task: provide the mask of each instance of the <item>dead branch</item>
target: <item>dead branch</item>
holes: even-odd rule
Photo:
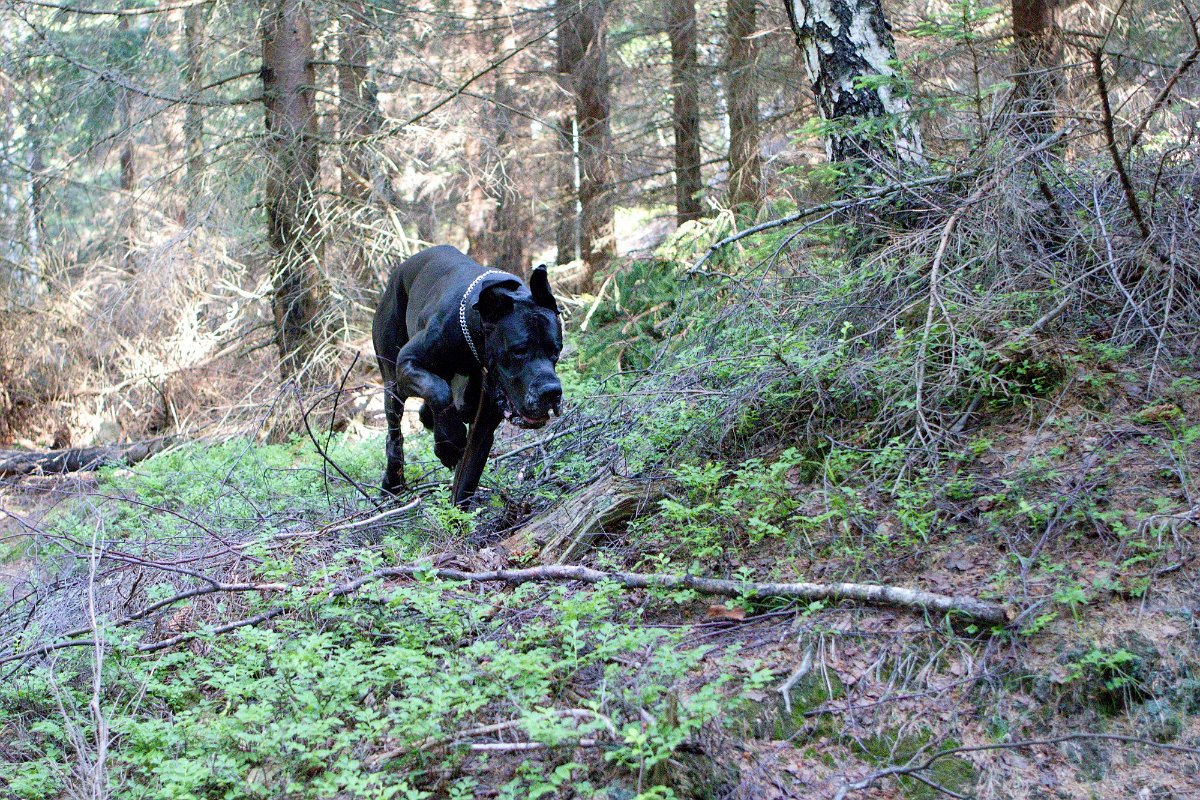
[[[789,224],[828,211],[842,211],[867,202],[884,199],[896,193],[937,184],[942,184],[968,177],[973,171],[963,173],[943,175],[908,182],[891,184],[872,191],[859,194],[854,197],[825,203],[808,207],[779,218],[761,223],[730,235],[710,245],[706,252],[688,271],[689,275],[696,274],[710,257],[728,245],[753,235]]]
[[[1092,54],[1092,66],[1101,105],[1102,119],[1102,127],[1105,137],[1106,144],[1120,182],[1126,203],[1143,239],[1149,241],[1151,234],[1115,140],[1113,117],[1103,65],[1103,51],[1095,50]]]
[[[62,474],[95,469],[102,466],[137,463],[163,450],[174,440],[172,436],[136,442],[89,448],[74,448],[42,452],[32,452],[13,450],[0,450],[0,476],[39,474]]]
[[[278,584],[215,584],[183,592],[153,605],[155,610],[185,599],[220,592],[280,592],[292,588],[307,589],[311,596],[327,593],[330,599],[350,595],[367,585],[386,578],[429,576],[448,581],[522,583],[576,581],[589,584],[612,582],[629,589],[688,589],[701,594],[731,597],[776,597],[815,601],[851,600],[866,604],[915,608],[937,614],[956,615],[994,626],[1006,626],[1016,617],[1012,607],[979,600],[968,596],[951,596],[902,587],[849,583],[817,584],[740,581],[683,575],[665,575],[595,570],[584,566],[555,564],[523,569],[502,569],[479,572],[415,565],[380,569],[333,587]],[[288,606],[276,606],[257,615],[203,631],[189,632],[160,642],[141,644],[135,649],[142,653],[158,651],[206,634],[218,634],[265,621],[285,612]],[[64,648],[95,645],[95,637],[63,640],[0,656],[0,664],[18,661]],[[147,617],[151,610],[145,610],[113,623],[114,627],[122,627]],[[69,631],[68,637],[85,631]]]
[[[411,566],[382,569],[344,585],[334,595],[347,593],[377,579],[426,575],[453,581],[521,583],[571,581],[593,584],[611,582],[629,589],[690,589],[701,594],[731,597],[778,597],[814,601],[852,600],[866,604],[917,608],[938,614],[954,614],[993,625],[1007,625],[1015,616],[1009,606],[982,601],[968,596],[951,596],[900,587],[851,583],[816,584],[740,581],[702,577],[602,571],[576,565],[555,564],[523,569],[506,569],[478,572]]]

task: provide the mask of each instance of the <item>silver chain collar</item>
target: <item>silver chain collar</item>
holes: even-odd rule
[[[458,318],[463,335],[477,363],[483,366],[483,362],[474,342],[466,320],[467,302],[471,294],[479,283],[489,275],[498,274],[508,274],[499,270],[488,270],[475,278],[467,288],[460,301]]]

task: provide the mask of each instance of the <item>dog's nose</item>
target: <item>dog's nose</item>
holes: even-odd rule
[[[546,409],[557,408],[561,402],[563,394],[562,389],[560,384],[555,384],[542,390],[538,399],[537,406],[541,409]]]

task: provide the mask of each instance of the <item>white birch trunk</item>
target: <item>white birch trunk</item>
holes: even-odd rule
[[[883,154],[908,163],[923,163],[920,133],[907,98],[897,92],[891,81],[871,81],[865,86],[857,85],[862,78],[893,78],[897,73],[890,63],[895,57],[894,40],[883,13],[881,0],[787,0],[787,10],[797,42],[804,54],[806,69],[822,118],[839,123],[827,139],[826,150],[831,161],[865,160],[873,154]],[[889,117],[892,123],[886,135],[851,130],[859,121]]]

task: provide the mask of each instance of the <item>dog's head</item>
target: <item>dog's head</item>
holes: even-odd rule
[[[484,336],[483,358],[499,387],[506,417],[521,427],[540,428],[548,422],[550,413],[559,414],[563,388],[554,368],[562,349],[562,330],[558,306],[551,292],[545,266],[539,266],[531,273],[528,289],[516,280],[501,281],[484,287],[474,305],[482,321]]]

